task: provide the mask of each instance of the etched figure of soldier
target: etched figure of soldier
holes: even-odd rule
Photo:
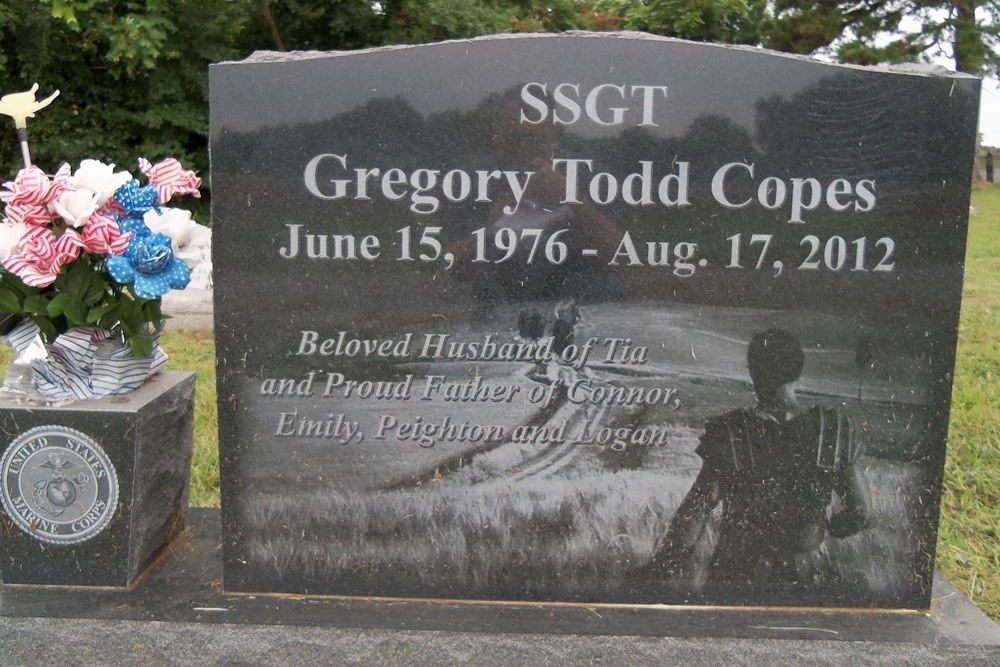
[[[697,588],[707,582],[729,585],[735,590],[789,585],[807,587],[831,583],[832,572],[819,548],[828,535],[843,539],[867,527],[870,504],[868,487],[858,463],[862,444],[843,410],[802,405],[796,394],[796,383],[802,371],[805,356],[798,340],[786,330],[772,329],[755,335],[748,346],[747,363],[758,402],[753,409],[737,409],[709,421],[696,451],[703,461],[698,477],[678,509],[656,551],[653,566],[661,574],[674,580],[687,580]]]

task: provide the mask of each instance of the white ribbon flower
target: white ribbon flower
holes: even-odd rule
[[[81,161],[80,165],[70,179],[70,184],[76,188],[88,190],[93,193],[98,208],[104,205],[114,194],[118,189],[130,181],[133,177],[127,171],[114,172],[115,164],[108,165],[94,159],[86,159]]]
[[[83,187],[64,191],[57,199],[50,203],[50,209],[64,220],[67,225],[76,228],[83,227],[100,206],[97,193]]]
[[[211,230],[193,220],[191,214],[188,210],[161,207],[158,214],[154,208],[144,214],[144,222],[151,232],[164,234],[171,239],[173,255],[183,261],[192,270],[204,261],[210,261]]]
[[[20,240],[29,229],[28,224],[18,223],[0,223],[0,261],[5,260],[12,255],[18,253]]]

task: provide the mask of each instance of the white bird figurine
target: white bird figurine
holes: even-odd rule
[[[0,113],[11,116],[14,120],[18,135],[26,168],[30,166],[31,160],[28,147],[27,130],[27,118],[33,118],[36,112],[48,106],[59,94],[58,89],[46,99],[38,101],[34,98],[39,86],[36,82],[29,91],[8,94],[0,97]]]
[[[39,86],[36,82],[29,91],[9,94],[0,97],[0,113],[13,117],[17,129],[26,129],[27,118],[34,118],[35,112],[48,106],[59,94],[58,90],[44,100],[36,101],[35,94]]]

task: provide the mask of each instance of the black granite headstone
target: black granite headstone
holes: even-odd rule
[[[211,69],[211,150],[225,588],[232,591],[497,600],[928,608],[962,281],[978,92],[976,78],[929,70],[879,70],[840,66],[765,52],[627,35],[569,35],[496,38],[350,53],[257,56]]]

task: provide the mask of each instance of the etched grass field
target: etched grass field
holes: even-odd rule
[[[284,580],[301,581],[307,591],[370,595],[581,601],[667,601],[651,587],[645,569],[691,479],[654,466],[651,470],[590,471],[579,477],[535,478],[512,483],[453,484],[448,477],[416,488],[372,494],[343,493],[327,490],[267,494],[250,498],[244,529],[248,560],[257,564],[253,584],[280,590]],[[872,492],[873,528],[847,540],[829,540],[820,547],[818,558],[838,573],[840,579],[869,590],[872,598],[891,606],[893,592],[906,587],[911,555],[920,551],[907,499],[919,493],[921,476],[914,466],[877,459],[862,460]],[[692,434],[690,448],[698,442]]]
[[[651,554],[658,538],[666,528],[664,519],[682,498],[662,493],[663,475],[640,471],[592,478],[586,488],[538,479],[516,485],[488,484],[473,487],[431,483],[426,487],[364,496],[324,492],[260,498],[247,526],[250,559],[267,564],[272,572],[317,579],[318,590],[328,590],[331,585],[346,592],[421,596],[495,597],[499,591],[515,599],[541,599],[558,591],[584,590],[598,596],[607,592],[592,590],[596,580],[613,592],[643,554]],[[324,540],[302,540],[300,535],[325,535]],[[456,591],[449,582],[460,582]],[[340,573],[341,582],[330,573]]]

